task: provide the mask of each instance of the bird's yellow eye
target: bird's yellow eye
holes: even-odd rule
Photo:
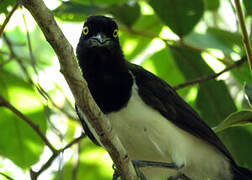
[[[86,25],[83,29],[83,34],[86,35],[89,33],[89,30],[87,26]]]
[[[118,37],[118,29],[115,29],[113,33],[113,37],[116,38]]]

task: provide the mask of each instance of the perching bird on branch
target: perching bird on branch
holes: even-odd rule
[[[93,97],[102,111],[110,120],[112,126],[136,167],[141,167],[140,170],[146,179],[150,180],[164,177],[172,179],[185,178],[196,180],[252,180],[252,173],[250,170],[240,167],[236,164],[228,151],[216,135],[191,107],[164,81],[137,65],[127,62],[124,57],[119,43],[118,34],[118,25],[110,18],[102,16],[90,16],[84,24],[83,29],[77,48],[77,55],[80,67]],[[99,138],[91,126],[85,118],[84,114],[76,107],[78,115],[86,133],[93,142],[100,145]]]

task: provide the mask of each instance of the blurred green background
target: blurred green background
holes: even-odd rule
[[[237,19],[234,5],[228,0],[168,0],[71,0],[67,1],[53,0],[45,0],[46,5],[51,9],[58,23],[66,37],[75,48],[81,33],[83,23],[88,15],[101,14],[113,17],[119,24],[119,39],[126,59],[142,66],[165,80],[172,86],[177,87],[178,92],[201,116],[210,126],[214,128],[237,162],[241,165],[252,169],[252,124],[252,112],[250,103],[252,99],[252,79],[248,64],[244,56],[246,55],[242,42],[242,37]],[[33,19],[27,10],[19,7],[13,14],[4,30],[0,40],[0,94],[18,110],[36,124],[57,150],[63,148],[78,137],[82,137],[76,143],[62,151],[50,161],[53,155],[52,151],[46,146],[36,132],[20,118],[0,102],[0,146],[0,179],[6,179],[10,177],[14,179],[30,179],[30,170],[37,172],[49,161],[49,166],[40,172],[35,179],[86,180],[102,179],[101,180],[111,179],[113,171],[111,158],[103,149],[92,144],[87,137],[81,136],[82,130],[74,110],[74,99],[63,77],[59,71],[59,64],[56,56]],[[0,24],[2,25],[15,4],[16,0],[0,0]],[[249,34],[251,39],[252,19],[252,0],[243,0],[242,5]],[[219,72],[235,64],[234,68],[216,78],[180,88],[176,85],[196,79],[201,79]]]

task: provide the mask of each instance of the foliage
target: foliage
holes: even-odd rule
[[[130,61],[140,64],[174,86],[187,82],[186,87],[176,91],[197,111],[205,122],[213,128],[232,154],[234,158],[240,165],[252,168],[251,150],[252,128],[252,112],[251,108],[252,96],[252,82],[251,73],[247,62],[241,60],[246,54],[243,47],[242,36],[235,18],[235,13],[229,0],[196,0],[192,3],[186,0],[130,0],[92,0],[88,1],[78,0],[61,1],[51,0],[50,3],[57,2],[57,7],[52,10],[68,39],[76,43],[78,39],[73,36],[81,32],[82,24],[85,18],[92,14],[101,14],[113,16],[119,24],[120,32],[120,42],[126,58]],[[23,21],[22,12],[26,16],[28,28],[12,25],[6,27],[0,39],[0,95],[32,122],[38,126],[43,136],[47,138],[54,147],[48,150],[48,146],[35,129],[30,126],[18,115],[0,100],[0,156],[5,160],[0,160],[0,175],[3,173],[11,177],[20,179],[16,172],[21,168],[25,173],[32,167],[34,173],[44,165],[50,158],[54,148],[55,158],[60,161],[49,162],[50,168],[42,174],[37,174],[38,177],[49,179],[111,179],[112,171],[112,164],[103,149],[93,145],[87,138],[76,139],[76,135],[80,134],[81,128],[73,108],[74,101],[65,82],[59,72],[59,66],[55,59],[55,55],[38,28],[28,23],[31,18],[24,10],[18,9],[8,23],[13,24],[17,21]],[[16,1],[0,0],[0,17],[6,17]],[[246,22],[251,21],[252,9],[252,0],[243,0]],[[226,68],[230,71],[215,79],[207,77]],[[63,151],[62,148],[74,139],[74,144]],[[229,16],[223,9],[224,4],[229,11]],[[70,34],[64,27],[71,25]],[[5,165],[11,163],[14,169]]]

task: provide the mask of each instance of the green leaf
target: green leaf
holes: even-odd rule
[[[207,10],[215,11],[219,8],[220,4],[220,0],[204,0],[205,6]]]
[[[185,0],[150,0],[149,3],[152,7],[161,20],[167,25],[177,34],[182,37],[191,32],[194,27],[199,21],[203,14],[204,9],[204,5],[203,0],[194,0],[193,3],[191,1]]]
[[[11,160],[18,166],[24,169],[28,168],[32,165],[38,161],[40,156],[43,151],[44,145],[42,141],[36,132],[21,119],[11,112],[11,111],[4,107],[0,107],[0,154],[5,157]],[[43,133],[45,134],[46,128],[46,123],[44,114],[43,110],[42,110],[31,113],[24,114],[31,119],[35,124],[39,126]]]
[[[83,21],[84,17],[82,15],[87,16],[98,13],[100,14],[105,13],[110,13],[116,17],[120,22],[128,26],[132,26],[137,20],[140,16],[140,7],[138,3],[136,2],[131,2],[118,4],[110,5],[103,5],[99,4],[99,5],[86,4],[79,2],[71,1],[69,2],[65,2],[57,8],[54,11],[55,15],[63,20],[78,21]]]
[[[213,128],[216,133],[217,133],[226,129],[230,127],[237,126],[244,126],[250,124],[252,124],[252,110],[241,110],[243,111],[238,111],[231,114],[223,121],[217,126]]]
[[[14,0],[0,0],[0,12],[3,13],[8,14],[8,12],[7,8],[14,5],[16,1]]]
[[[44,145],[42,141],[36,132],[21,119],[14,114],[9,110],[3,106],[0,109],[0,153],[1,155],[10,159],[17,165],[24,169],[29,168],[30,166],[38,161],[44,147]],[[12,105],[20,111],[37,125],[40,127],[41,131],[45,134],[47,126],[47,122],[44,113],[42,104],[40,99],[33,89],[32,85],[26,82],[20,78],[6,71],[0,70],[0,94],[6,98]]]
[[[252,15],[252,1],[250,0],[243,0],[244,5],[246,9],[246,14],[248,15]]]
[[[184,41],[187,43],[199,48],[205,49],[209,48],[214,49],[218,49],[224,52],[229,54],[229,53],[233,52],[232,45],[228,44],[221,39],[215,35],[211,33],[206,32],[208,33],[203,34],[192,32],[184,38]]]
[[[67,21],[71,21],[84,22],[82,21],[86,18],[82,15],[88,16],[87,15],[100,11],[104,10],[104,7],[92,5],[86,5],[81,3],[75,2],[64,2],[64,3],[54,10],[54,14],[61,19]]]
[[[247,83],[245,83],[244,89],[246,94],[246,98],[247,97],[250,104],[251,106],[252,104],[252,85]]]
[[[241,126],[231,127],[222,131],[219,133],[218,134],[222,141],[223,141],[227,148],[231,153],[236,163],[238,163],[238,165],[252,169],[252,158],[247,158],[250,157],[251,157],[251,152],[252,146],[251,142],[252,136],[252,126],[250,125],[246,125],[248,126]]]
[[[132,26],[138,19],[140,16],[140,7],[138,3],[136,2],[131,2],[131,1],[128,3],[120,4],[112,7],[110,11],[119,21],[128,26]]]
[[[228,31],[215,28],[208,28],[207,31],[207,33],[211,34],[217,38],[221,41],[226,44],[226,46],[232,47],[232,46],[236,45],[240,47],[243,47],[242,37],[240,33],[232,32]]]
[[[242,84],[244,84],[244,82],[247,82],[248,84],[252,84],[252,81],[250,69],[247,60],[244,64],[243,62],[243,65],[239,66],[240,67],[235,68],[230,71],[235,78]]]
[[[233,100],[227,88],[227,87],[223,81],[210,80],[210,81],[203,83],[202,82],[199,86],[198,96],[196,102],[197,106],[201,111],[201,113],[204,118],[209,124],[211,127],[215,126],[225,119],[229,114],[237,110],[236,109],[236,108]]]

